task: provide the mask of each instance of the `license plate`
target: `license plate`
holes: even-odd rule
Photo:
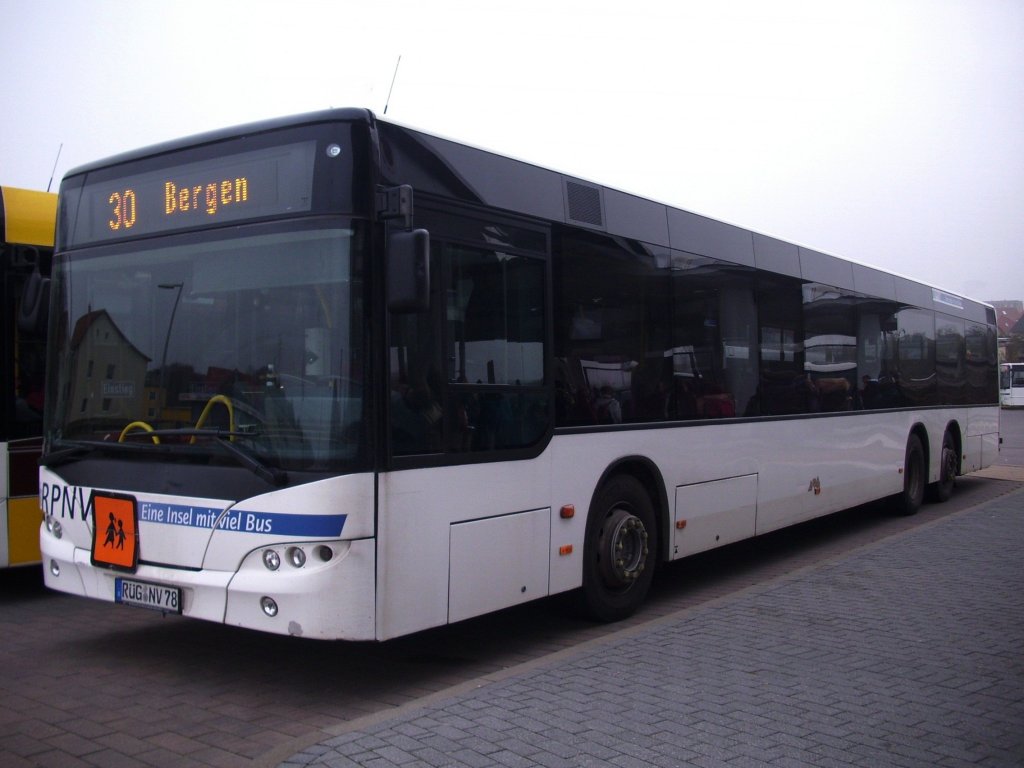
[[[118,577],[115,581],[115,602],[164,612],[181,614],[182,610],[181,588],[155,584]]]

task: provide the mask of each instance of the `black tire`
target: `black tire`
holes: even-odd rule
[[[606,622],[618,621],[632,615],[642,603],[650,587],[657,557],[657,531],[654,511],[649,495],[639,481],[627,474],[612,477],[597,493],[589,511],[584,546],[582,601],[585,612],[595,619]]]
[[[959,468],[959,463],[954,441],[950,433],[946,432],[943,438],[942,448],[940,458],[940,475],[939,480],[928,487],[928,497],[930,501],[942,503],[949,500],[953,493]]]
[[[897,497],[896,510],[900,515],[909,516],[916,514],[923,502],[926,484],[926,466],[924,449],[920,438],[915,434],[911,434],[908,438],[905,457],[904,470],[904,489]]]

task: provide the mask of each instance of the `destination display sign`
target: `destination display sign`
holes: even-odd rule
[[[77,244],[135,237],[182,229],[309,211],[311,207],[316,141],[310,140],[219,157],[116,178],[100,183],[88,183],[82,188],[78,211],[72,229],[72,241]]]

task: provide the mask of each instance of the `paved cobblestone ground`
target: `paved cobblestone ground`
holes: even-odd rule
[[[530,663],[476,685],[347,724],[346,731],[290,757],[281,768],[363,766],[370,768],[425,766],[818,766],[1024,766],[1024,489],[824,563]]]

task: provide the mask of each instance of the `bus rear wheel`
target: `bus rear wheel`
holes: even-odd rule
[[[904,466],[904,489],[897,498],[896,508],[899,514],[906,516],[910,516],[917,513],[924,499],[926,480],[925,454],[922,442],[916,434],[911,434],[908,438]]]
[[[603,486],[594,499],[588,518],[584,546],[584,564],[582,596],[584,610],[595,619],[608,622],[617,621],[632,615],[643,602],[653,578],[657,537],[654,512],[649,496],[640,482],[627,474],[613,478]]]
[[[929,500],[937,502],[945,502],[952,496],[959,467],[958,456],[953,439],[949,432],[945,432],[943,439],[940,461],[940,473],[939,480],[928,488]]]

